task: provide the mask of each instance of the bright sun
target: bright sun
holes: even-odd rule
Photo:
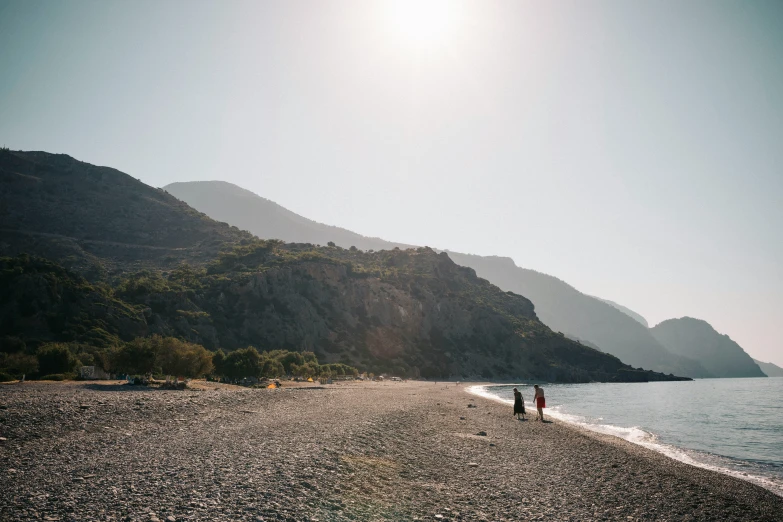
[[[393,0],[385,4],[384,18],[388,23],[390,31],[399,44],[418,50],[441,46],[446,43],[456,30],[458,19],[454,1],[444,0]]]

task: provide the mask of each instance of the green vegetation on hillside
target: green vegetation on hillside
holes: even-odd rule
[[[429,378],[470,375],[486,378],[515,375],[569,381],[630,379],[628,369],[618,359],[555,334],[536,319],[531,302],[520,296],[502,291],[476,276],[472,270],[457,266],[446,256],[426,248],[365,253],[357,250],[256,240],[226,251],[204,267],[179,266],[169,272],[145,270],[116,277],[111,285],[93,284],[46,260],[29,256],[0,259],[0,288],[14,298],[3,301],[3,345],[18,347],[7,351],[34,355],[39,366],[36,375],[72,373],[78,365],[92,364],[117,373],[167,373],[197,376],[212,373],[231,378],[300,374],[305,377],[350,375],[355,367],[375,372]],[[9,374],[20,374],[19,368],[34,362],[15,355],[4,367]],[[283,351],[258,352],[253,346],[271,346]],[[48,364],[38,350],[56,362]],[[207,350],[222,350],[209,356]]]
[[[202,263],[212,259],[222,250],[252,239],[252,235],[227,224],[215,221],[164,191],[144,184],[135,178],[111,168],[91,165],[62,154],[13,151],[0,154],[0,227],[7,237],[0,245],[0,255],[14,256],[23,253],[36,254],[53,260],[94,280],[106,280],[117,272],[145,268],[173,267],[183,261]]]
[[[628,380],[631,369],[616,358],[573,341],[541,324],[529,299],[503,290],[478,277],[472,269],[457,266],[447,255],[426,248],[369,252],[334,245],[288,244],[273,240],[262,240],[211,219],[164,192],[148,186],[116,170],[85,164],[67,156],[42,153],[7,152],[0,156],[0,228],[6,230],[0,252],[11,256],[0,261],[1,312],[0,339],[13,338],[24,344],[23,354],[32,355],[49,343],[66,343],[72,356],[120,362],[129,372],[191,364],[204,369],[206,357],[191,344],[225,354],[209,363],[227,364],[228,372],[259,365],[261,372],[279,373],[278,361],[266,356],[257,360],[249,346],[314,354],[322,363],[317,367],[306,361],[292,363],[304,374],[345,370],[343,364],[372,372],[421,377],[533,378],[552,381]],[[663,379],[668,377],[645,373],[632,379]],[[13,366],[29,366],[32,361],[16,357]],[[64,357],[58,367],[71,368],[71,358]],[[166,359],[167,350],[180,355]]]
[[[226,354],[221,350],[210,352],[202,346],[175,338],[153,335],[106,348],[102,348],[76,343],[45,343],[34,349],[29,349],[18,338],[4,337],[0,356],[0,381],[15,379],[24,375],[29,378],[51,379],[76,378],[80,366],[95,366],[106,372],[121,375],[169,375],[187,377],[213,376],[235,380],[247,377],[277,378],[287,376],[304,377],[338,377],[359,375],[356,368],[340,364],[319,364],[317,357],[311,352],[294,352],[279,350],[259,352],[253,347],[239,349]]]
[[[475,269],[477,273],[502,289],[523,295],[535,303],[537,317],[549,327],[585,344],[621,358],[624,362],[658,370],[696,377],[703,377],[711,375],[698,362],[669,352],[655,340],[647,329],[644,319],[626,308],[614,303],[609,304],[581,293],[564,282],[545,274],[517,267],[511,259],[468,255],[449,252],[449,256],[458,264]],[[415,248],[357,234],[347,230],[314,222],[236,185],[220,181],[174,183],[165,187],[167,191],[215,219],[246,229],[260,237],[274,237],[290,242],[305,242],[363,249],[392,250],[396,247]],[[629,316],[641,323],[629,320]]]
[[[147,327],[141,310],[116,297],[112,288],[104,284],[94,284],[50,261],[32,256],[23,255],[13,258],[0,258],[0,314],[2,318],[1,331],[3,335],[21,339],[34,348],[46,342],[75,342],[101,347],[114,346],[122,339],[129,340],[135,337],[145,335]]]

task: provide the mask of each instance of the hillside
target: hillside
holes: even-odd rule
[[[504,292],[476,276],[472,270],[456,265],[447,256],[428,249],[383,252],[372,254],[334,248],[315,248],[310,245],[288,245],[273,241],[257,241],[225,253],[202,270],[183,265],[165,277],[150,271],[124,276],[113,288],[92,284],[48,261],[27,256],[0,259],[3,322],[0,339],[21,339],[29,348],[45,341],[74,341],[101,346],[140,335],[159,334],[175,336],[213,348],[232,349],[251,345],[267,349],[312,350],[322,361],[349,363],[370,371],[429,378],[537,379],[563,382],[668,380],[675,378],[631,369],[618,359],[555,334],[536,319],[531,302],[520,296]]]
[[[325,245],[330,241],[345,248],[355,247],[362,250],[389,250],[395,248],[409,248],[413,246],[390,242],[377,238],[363,236],[342,228],[323,224],[308,219],[288,210],[274,202],[233,184],[221,181],[171,183],[163,187],[165,191],[216,220],[223,221],[249,231],[260,238],[271,239],[280,239],[287,242],[320,244]]]
[[[598,299],[584,295],[565,283],[548,275],[518,267],[508,258],[475,256],[449,252],[449,256],[461,265],[472,268],[482,277],[506,291],[511,291],[527,297],[534,303],[538,317],[551,328],[618,357],[630,364],[668,373],[706,378],[710,374],[695,361],[670,353],[657,342],[644,327],[622,312]],[[264,238],[276,238],[288,241],[304,241],[324,245],[331,241],[345,248],[352,246],[362,249],[391,249],[401,245],[376,238],[367,238],[344,229],[319,224],[297,215],[266,199],[230,183],[216,181],[175,183],[163,188],[213,218],[230,223]]]
[[[50,340],[104,345],[146,334],[172,335],[213,348],[233,349],[253,345],[263,349],[313,350],[325,362],[347,362],[366,370],[432,377],[530,378],[566,381],[639,381],[669,379],[665,375],[636,371],[615,358],[554,333],[537,319],[530,300],[497,288],[444,255],[427,248],[366,253],[358,250],[259,240],[246,233],[214,221],[162,191],[147,186],[116,170],[89,165],[62,155],[4,152],[0,158],[2,173],[2,252],[23,254],[2,260],[0,339],[20,339],[30,348]],[[103,282],[88,282],[80,273]],[[28,255],[49,256],[50,260]]]
[[[438,377],[471,375],[484,378],[536,377],[562,381],[615,380],[627,368],[618,360],[557,335],[537,320],[531,302],[520,296],[507,293],[477,277],[472,270],[458,266],[445,255],[426,249],[366,253],[333,247],[262,242],[223,255],[201,275],[171,275],[168,283],[189,287],[185,292],[176,286],[168,291],[144,292],[130,282],[118,295],[153,309],[153,323],[159,316],[174,333],[207,344],[214,343],[230,348],[252,344],[313,351],[326,362],[343,362],[364,368],[413,376]],[[176,324],[166,319],[180,314]]]
[[[710,373],[696,361],[670,352],[655,339],[645,327],[624,313],[598,299],[583,294],[559,279],[530,270],[517,267],[510,258],[474,256],[449,252],[450,256],[458,263],[475,269],[479,276],[486,278],[504,289],[524,295],[535,303],[538,317],[552,329],[577,338],[590,340],[606,352],[616,356],[634,366],[694,377],[710,377]]]
[[[783,377],[783,368],[780,367],[772,363],[767,363],[752,359],[757,364],[764,374],[765,374],[769,377]]]
[[[766,376],[748,354],[735,342],[728,337],[715,331],[710,324],[705,321],[688,317],[677,319],[671,319],[662,322],[650,330],[657,339],[672,352],[699,360],[710,373],[717,377],[762,377]]]
[[[25,255],[14,258],[0,258],[0,318],[0,339],[12,338],[22,340],[31,347],[50,341],[79,342],[101,347],[113,346],[119,340],[128,340],[149,334],[143,310],[117,299],[110,287],[94,284],[50,261]]]
[[[108,167],[99,167],[78,161],[66,155],[41,152],[21,152],[3,150],[0,156],[0,255],[13,256],[24,253],[35,254],[53,259],[93,280],[105,279],[111,271],[157,267],[175,267],[179,262],[203,263],[213,258],[222,250],[251,238],[250,234],[211,219],[163,191],[146,185],[128,175]]]
[[[628,308],[613,301],[596,297],[594,298],[608,304],[613,307],[627,315],[641,324],[647,328],[649,328],[649,325],[646,319],[640,314]]]

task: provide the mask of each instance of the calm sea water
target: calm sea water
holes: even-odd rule
[[[592,430],[617,436],[660,452],[684,462],[749,480],[783,496],[783,378],[747,378],[743,379],[706,379],[687,382],[620,384],[549,384],[544,386],[548,408],[544,412],[555,419],[581,425]],[[532,409],[532,384],[474,387],[472,392],[513,404],[512,388],[516,386],[523,394],[529,414]]]

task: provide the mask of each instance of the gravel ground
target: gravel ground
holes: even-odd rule
[[[424,383],[346,383],[319,388],[247,389],[226,388],[197,391],[163,391],[138,387],[69,383],[29,383],[0,386],[0,516],[1,520],[177,520],[582,520],[783,520],[783,499],[753,484],[683,464],[630,443],[558,423],[519,422],[512,417],[510,407],[467,394],[464,385]]]

